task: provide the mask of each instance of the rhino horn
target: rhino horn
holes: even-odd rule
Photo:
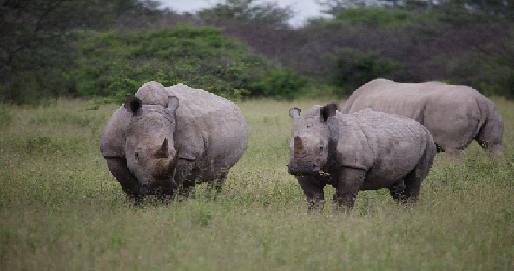
[[[172,174],[173,174],[174,171],[176,167],[177,163],[179,159],[179,153],[177,149],[176,155],[170,160],[167,168],[169,169]]]
[[[300,155],[300,156],[304,153],[304,149],[302,139],[300,137],[296,136],[295,138],[294,136],[294,152],[295,156]]]
[[[161,146],[157,151],[156,154],[159,158],[168,158],[169,156],[168,146],[168,142],[167,138],[165,138]]]

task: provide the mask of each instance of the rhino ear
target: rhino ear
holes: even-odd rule
[[[177,97],[175,96],[168,96],[168,103],[167,107],[169,111],[170,111],[173,115],[178,108],[179,106],[179,101]]]
[[[289,116],[294,119],[298,117],[300,117],[301,109],[300,109],[296,107],[293,107],[289,109]]]
[[[323,107],[320,108],[320,119],[322,122],[326,122],[327,121],[329,117],[336,115],[336,112],[338,108],[338,105],[334,103],[330,103],[332,104],[328,104]]]
[[[124,105],[125,109],[128,111],[133,113],[133,115],[137,115],[137,114],[140,110],[142,106],[142,101],[138,98],[135,96],[132,96],[128,97]]]

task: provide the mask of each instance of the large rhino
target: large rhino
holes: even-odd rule
[[[415,201],[418,197],[421,183],[427,175],[432,164],[436,151],[436,147],[429,131],[414,120],[401,116],[379,112],[368,109],[350,114],[344,114],[338,111],[336,104],[330,104],[323,107],[316,106],[301,118],[299,108],[291,108],[289,114],[293,121],[290,146],[290,161],[288,167],[289,173],[296,176],[306,196],[309,210],[323,208],[324,198],[324,186],[329,184],[337,188],[333,199],[338,206],[352,207],[356,196],[359,190],[373,190],[383,188],[389,188],[391,194],[394,199],[401,202],[408,201]]]
[[[378,111],[402,115],[414,119],[424,125],[430,131],[439,150],[454,153],[458,152],[468,146],[474,139],[483,147],[493,153],[501,153],[502,140],[504,127],[502,119],[493,102],[470,87],[459,85],[450,85],[439,82],[411,83],[399,83],[384,79],[377,79],[367,83],[356,90],[342,107],[341,111],[346,114],[368,108]]]
[[[107,162],[108,168],[120,183],[124,192],[136,199],[141,199],[145,195],[174,195],[178,191],[188,194],[190,189],[199,181],[206,181],[219,190],[232,166],[240,159],[247,146],[247,125],[239,108],[228,100],[202,90],[196,89],[180,84],[166,88],[156,82],[147,82],[127,102],[114,112],[103,132],[100,142],[100,150]]]

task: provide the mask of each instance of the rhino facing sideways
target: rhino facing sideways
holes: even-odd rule
[[[439,82],[413,83],[399,83],[384,79],[376,79],[365,84],[355,91],[341,108],[341,113],[351,113],[367,108],[383,112],[401,115],[415,120],[422,124],[430,131],[439,150],[451,153],[457,153],[475,140],[484,148],[493,153],[501,153],[504,125],[502,119],[493,102],[470,87],[459,85],[450,85]]]
[[[421,183],[428,173],[437,150],[429,131],[424,127],[415,121],[401,116],[378,112],[368,109],[350,114],[343,114],[337,110],[337,104],[330,104],[323,107],[316,106],[302,117],[298,108],[291,108],[289,114],[293,121],[290,148],[290,159],[288,170],[290,174],[295,175],[306,196],[309,210],[323,208],[324,200],[324,186],[330,184],[336,188],[334,199],[336,206],[353,207],[355,198],[359,190],[373,190],[383,188],[388,188],[393,198],[399,202],[414,201],[418,198]]]
[[[239,108],[230,101],[210,93],[180,84],[166,88],[157,82],[148,82],[143,85],[134,96],[129,98],[124,105],[115,111],[106,126],[100,140],[100,150],[107,162],[108,168],[121,185],[124,192],[135,199],[140,199],[145,195],[174,195],[178,191],[187,195],[196,182],[207,181],[219,191],[230,169],[241,157],[247,146],[247,125]]]

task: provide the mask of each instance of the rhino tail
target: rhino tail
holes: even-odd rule
[[[493,153],[497,153],[501,152],[501,148],[503,141],[504,124],[501,116],[492,101],[485,101],[486,105],[484,109],[481,108],[481,112],[487,114],[484,122],[480,128],[475,139],[482,147],[489,151]]]
[[[430,132],[424,127],[423,127],[425,131],[426,137],[426,144],[424,152],[421,158],[416,167],[416,174],[418,178],[424,179],[428,174],[433,163],[435,156],[437,152],[437,147],[433,140],[433,138]]]

